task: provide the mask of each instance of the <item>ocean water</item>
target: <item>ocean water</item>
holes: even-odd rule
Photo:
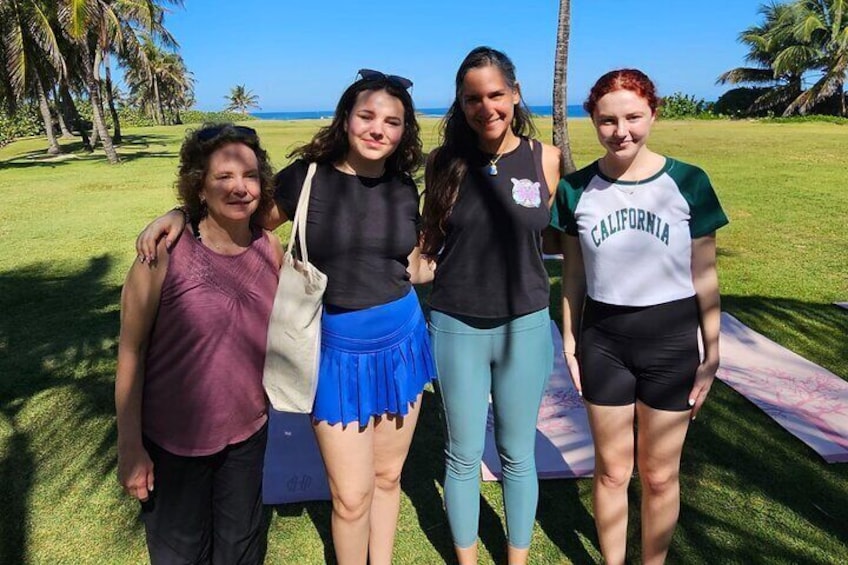
[[[250,114],[259,119],[270,120],[332,119],[334,110],[324,110],[322,111],[278,112],[254,112]],[[421,115],[428,117],[443,117],[448,108],[420,108],[416,111]],[[588,117],[586,113],[583,109],[581,105],[567,105],[567,116],[573,118]],[[541,116],[552,116],[552,106],[547,106],[529,106],[532,113]]]

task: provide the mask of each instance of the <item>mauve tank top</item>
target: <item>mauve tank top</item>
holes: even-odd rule
[[[268,417],[262,380],[268,323],[278,280],[278,270],[270,243],[262,230],[254,230],[252,243],[247,250],[236,256],[220,255],[207,248],[186,229],[171,252],[146,358],[142,413],[142,431],[150,440],[172,453],[183,456],[200,456],[213,454],[232,444],[245,440],[262,427]]]

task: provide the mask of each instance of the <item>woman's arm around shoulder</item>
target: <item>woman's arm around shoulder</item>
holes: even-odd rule
[[[141,231],[136,240],[136,252],[141,263],[150,263],[157,260],[160,241],[165,243],[164,249],[171,249],[180,237],[188,221],[188,216],[183,208],[175,208],[156,218]]]
[[[118,480],[129,495],[143,501],[147,499],[154,486],[153,464],[143,446],[141,416],[144,379],[144,358],[151,330],[158,310],[162,287],[169,262],[169,256],[165,239],[158,243],[158,259],[151,262],[135,261],[130,269],[122,291],[121,300],[121,321],[115,389],[115,398],[118,434]]]

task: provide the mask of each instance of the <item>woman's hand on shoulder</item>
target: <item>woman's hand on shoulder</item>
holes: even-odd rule
[[[140,262],[147,263],[157,260],[157,246],[164,235],[165,248],[170,249],[180,237],[187,221],[187,216],[181,209],[173,209],[164,215],[157,218],[143,229],[136,241],[136,251]]]

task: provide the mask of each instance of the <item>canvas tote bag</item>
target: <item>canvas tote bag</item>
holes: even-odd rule
[[[327,282],[327,276],[309,263],[306,242],[306,221],[312,183],[317,164],[310,162],[297,205],[290,238],[279,275],[279,281],[269,322],[265,363],[263,374],[263,385],[273,408],[280,411],[303,413],[311,413],[316,390],[321,338],[321,318],[323,310],[323,297]],[[295,241],[298,241],[297,254],[293,253]]]

